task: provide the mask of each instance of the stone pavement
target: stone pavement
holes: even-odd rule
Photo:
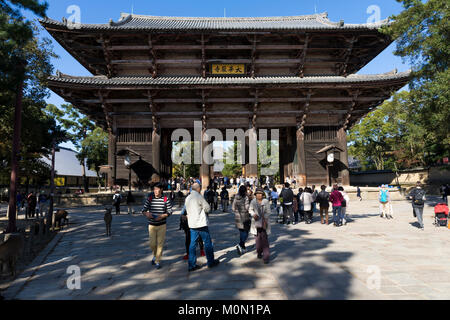
[[[427,205],[425,209],[425,231],[420,231],[415,224],[410,204],[406,201],[394,201],[395,220],[386,220],[379,217],[377,201],[352,201],[348,210],[353,220],[341,228],[321,225],[316,213],[314,223],[310,225],[301,224],[285,226],[273,223],[272,234],[269,238],[271,246],[271,264],[265,265],[256,258],[253,236],[248,241],[249,253],[239,258],[235,249],[239,236],[234,224],[234,216],[230,213],[216,213],[210,215],[210,231],[214,242],[216,258],[221,259],[221,265],[211,270],[206,267],[193,273],[187,272],[187,262],[182,260],[184,253],[184,232],[179,230],[179,209],[169,220],[162,270],[156,270],[151,265],[151,256],[148,244],[147,224],[143,216],[113,215],[112,238],[106,238],[102,207],[70,209],[70,228],[60,233],[38,259],[16,281],[3,295],[7,299],[241,299],[264,299],[268,300],[285,299],[450,299],[450,229],[433,227],[433,206]],[[81,290],[68,290],[66,283],[68,278],[67,269],[71,264],[81,267]],[[205,265],[206,259],[201,257],[198,262]]]

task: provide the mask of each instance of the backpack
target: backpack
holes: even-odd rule
[[[387,202],[387,197],[388,191],[386,190],[381,190],[380,193],[381,194],[380,198],[380,202],[385,203]]]
[[[115,205],[119,205],[121,202],[121,195],[119,194],[115,194],[113,198],[114,204]]]
[[[424,201],[423,199],[425,195],[425,190],[421,189],[417,189],[415,193],[414,194],[413,201],[414,205],[416,205],[420,206],[424,205]]]
[[[153,218],[152,214],[148,212],[143,212],[144,216],[146,216],[148,219]],[[151,207],[151,203],[153,199],[154,194],[152,193],[151,193],[148,198],[148,200],[150,204]],[[167,209],[167,203],[168,199],[167,196],[164,196],[164,198],[165,212]]]

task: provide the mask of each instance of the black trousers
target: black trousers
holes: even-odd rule
[[[120,204],[116,204],[114,205],[115,207],[117,216],[119,213],[120,215]]]
[[[186,254],[189,255],[189,250],[191,239],[191,233],[189,227],[188,229],[184,229],[185,235],[185,242]],[[204,250],[204,245],[203,240],[199,236],[198,243],[200,247],[200,250]]]

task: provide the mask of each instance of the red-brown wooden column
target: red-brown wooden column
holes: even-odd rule
[[[159,175],[160,177],[161,175],[160,157],[161,139],[161,135],[158,129],[158,126],[154,123],[152,135],[152,165]]]
[[[202,189],[206,189],[209,186],[210,182],[210,165],[206,163],[205,159],[204,158],[204,152],[209,143],[209,138],[206,133],[206,129],[202,129],[201,148],[201,157],[200,176],[202,184]]]
[[[248,147],[249,158],[248,156],[249,162],[246,166],[246,176],[249,177],[258,178],[257,152],[257,135],[256,128],[252,127],[249,131],[248,143],[249,149]]]
[[[116,144],[117,140],[116,135],[115,135],[111,132],[109,132],[108,153],[108,164],[111,168],[107,176],[107,186],[110,187],[114,185],[115,175],[116,170],[115,169],[115,165]]]
[[[296,132],[297,146],[297,151],[298,169],[297,167],[298,177],[297,184],[302,186],[306,186],[307,184],[306,167],[305,152],[305,148],[304,133],[302,127],[298,128]]]
[[[346,130],[343,128],[339,129],[337,136],[338,138],[338,146],[344,151],[341,154],[340,161],[344,164],[345,168],[341,171],[342,183],[345,187],[350,185],[350,179],[348,165],[348,156],[347,141],[347,137]]]

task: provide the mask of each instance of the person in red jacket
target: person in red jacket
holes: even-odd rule
[[[332,208],[334,225],[338,227],[343,225],[342,224],[342,212],[341,210],[342,202],[344,199],[341,193],[338,189],[338,185],[336,183],[333,187],[333,190],[330,196],[330,202],[332,202]]]

